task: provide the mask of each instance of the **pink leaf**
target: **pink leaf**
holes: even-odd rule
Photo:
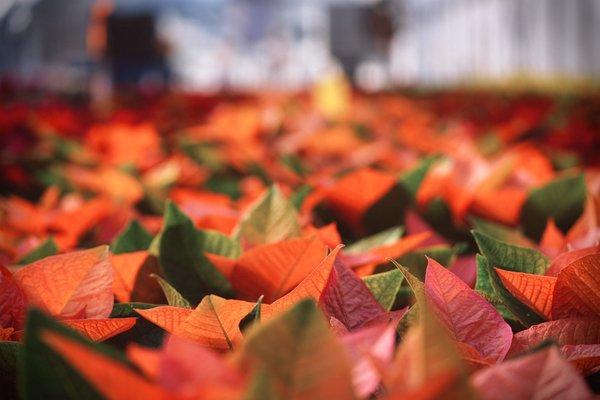
[[[455,340],[468,344],[474,348],[485,358],[501,361],[505,356],[510,348],[512,336],[512,330],[495,308],[455,275],[446,269],[434,260],[428,259],[425,282],[425,291],[436,313],[444,323]]]
[[[340,321],[350,330],[357,328],[369,320],[375,317],[385,313],[385,311],[373,296],[370,291],[358,276],[355,275],[353,271],[340,262],[336,261],[329,280],[320,300],[323,307],[326,312]]]
[[[585,382],[573,367],[563,359],[555,347],[550,348],[527,356],[507,361],[476,372],[471,379],[473,386],[477,389],[484,400],[508,399],[515,400],[527,400],[531,399],[540,400],[565,400],[590,398],[591,394]]]

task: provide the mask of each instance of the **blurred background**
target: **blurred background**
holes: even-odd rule
[[[428,87],[510,84],[577,84],[587,87],[596,87],[600,73],[600,0],[211,0],[0,0],[0,75],[5,81],[55,90],[109,93],[116,87],[129,85],[151,90],[168,87],[186,91],[202,92],[303,89],[329,74],[343,71],[358,88],[368,91],[407,86]]]

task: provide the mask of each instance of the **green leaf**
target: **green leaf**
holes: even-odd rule
[[[500,307],[496,307],[501,314],[510,321],[515,318],[525,327],[529,327],[546,321],[544,318],[515,298],[503,285],[500,279],[489,260],[485,256],[478,255],[477,260],[477,281],[476,290],[479,292],[494,305],[502,304],[505,308]]]
[[[509,244],[495,239],[483,233],[473,230],[472,232],[480,251],[489,261],[493,267],[498,267],[506,270],[534,274],[544,274],[549,264],[549,260],[540,252],[532,248],[528,248]]]
[[[397,226],[382,231],[373,235],[364,238],[352,244],[347,246],[344,250],[345,253],[351,254],[367,252],[372,249],[378,247],[392,244],[398,240],[403,235],[403,227]]]
[[[288,168],[297,175],[301,177],[305,177],[308,172],[308,168],[303,164],[302,159],[298,155],[294,154],[285,154],[281,156],[281,162]]]
[[[305,184],[301,186],[290,196],[290,201],[294,206],[297,210],[301,209],[303,203],[307,196],[313,191],[313,187],[311,185]]]
[[[118,254],[139,251],[148,249],[152,241],[152,235],[136,220],[132,220],[127,226],[116,238],[111,247],[112,254]]]
[[[279,395],[275,389],[273,384],[273,380],[270,376],[267,371],[263,369],[260,369],[253,374],[247,390],[243,397],[243,400],[284,400],[284,398]]]
[[[395,261],[391,261],[394,266],[400,271],[408,283],[411,290],[416,301],[415,302],[404,316],[397,327],[397,331],[400,335],[404,335],[412,327],[416,325],[419,321],[421,305],[426,301],[425,294],[425,288],[424,283],[415,276],[406,268],[399,264]]]
[[[22,356],[23,347],[22,343],[9,341],[0,341],[0,386],[2,389],[2,398],[6,400],[15,400],[19,398],[18,393],[17,381],[18,371],[18,365]]]
[[[427,264],[427,257],[430,257],[442,265],[447,267],[453,263],[456,257],[454,249],[444,245],[436,245],[412,251],[399,258],[398,262],[406,268],[421,281],[424,281]]]
[[[150,275],[157,280],[163,291],[167,300],[168,305],[176,307],[191,308],[190,303],[172,286],[165,280],[158,275],[154,274]]]
[[[255,245],[260,244],[272,243],[300,236],[301,233],[296,210],[292,203],[287,200],[281,193],[277,185],[274,185],[243,215],[239,224],[236,228],[242,238],[251,244]]]
[[[20,259],[17,263],[21,265],[26,265],[34,262],[44,258],[50,256],[57,254],[58,248],[53,238],[50,238],[46,240],[36,248],[28,253]]]
[[[540,188],[534,189],[529,195],[522,208],[521,215],[521,223],[524,229],[525,234],[537,241],[541,239],[548,219],[553,218],[558,228],[565,232],[570,228],[583,212],[587,191],[583,174],[561,176]]]
[[[534,243],[522,234],[519,230],[510,228],[506,226],[496,223],[479,218],[472,217],[471,222],[475,230],[500,241],[515,245],[526,247],[533,247]]]
[[[243,350],[242,357],[257,367],[263,369],[272,383],[271,387],[276,388],[280,397],[288,399],[311,398],[354,399],[349,365],[345,351],[313,300],[302,300],[286,312],[263,324],[257,326],[248,333]]]
[[[196,229],[191,219],[186,215],[173,203],[169,201],[166,207],[164,222],[159,241],[159,260],[167,279],[178,292],[193,305],[197,305],[206,294],[217,294],[222,297],[233,297],[234,293],[230,283],[210,262],[203,253],[205,235]]]
[[[237,259],[242,253],[242,248],[239,240],[230,237],[218,231],[212,230],[200,230],[202,241],[202,252],[206,252],[223,256],[229,258]]]
[[[153,308],[159,305],[145,303],[133,302],[128,303],[115,303],[111,312],[109,318],[117,318],[136,317],[140,316],[133,309],[148,309]]]
[[[104,398],[72,367],[42,341],[40,336],[42,332],[51,331],[70,338],[127,365],[126,359],[121,355],[105,345],[93,342],[83,337],[74,331],[47,316],[37,309],[31,309],[28,315],[25,330],[25,335],[23,355],[20,359],[19,371],[21,392],[23,399],[96,399],[100,400]]]
[[[410,206],[414,204],[417,191],[429,169],[438,158],[434,156],[424,159],[418,166],[402,175],[394,186],[384,195],[372,205],[368,208],[363,217],[363,222],[366,228],[371,232],[377,232],[391,227],[400,224],[403,220],[406,209]]]
[[[262,301],[264,296],[260,296],[256,304],[252,309],[239,323],[240,331],[244,332],[253,325],[260,322],[261,316],[261,311]]]
[[[363,281],[369,289],[375,298],[384,309],[391,310],[395,302],[404,278],[402,274],[398,269],[389,271],[364,277]]]
[[[504,305],[500,296],[496,295],[491,282],[489,263],[485,257],[480,254],[476,255],[477,269],[477,273],[475,291],[481,295],[497,309],[505,319],[514,320],[515,318],[509,310]]]

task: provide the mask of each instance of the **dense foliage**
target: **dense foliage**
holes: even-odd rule
[[[599,389],[600,353],[600,162],[600,102],[592,98],[456,93],[355,95],[350,99],[334,87],[298,96],[276,95],[210,98],[167,94],[155,98],[123,97],[107,108],[93,108],[81,99],[6,96],[0,103],[1,178],[0,221],[0,396],[4,399],[431,399],[438,398],[585,399]]]

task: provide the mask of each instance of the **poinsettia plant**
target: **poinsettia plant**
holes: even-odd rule
[[[170,94],[134,103],[117,100],[111,115],[97,115],[85,104],[55,99],[40,103],[8,98],[0,101],[0,135],[3,175],[0,181],[0,389],[2,399],[500,399],[592,399],[600,389],[600,178],[598,167],[598,99],[564,102],[551,97],[516,96],[509,101],[496,94],[447,92],[434,95],[356,95],[335,115],[307,95],[209,98]]]

